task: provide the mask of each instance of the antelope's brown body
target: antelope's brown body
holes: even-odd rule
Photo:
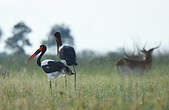
[[[140,51],[144,54],[144,59],[140,60],[141,59],[135,59],[131,57],[123,58],[122,58],[118,61],[117,61],[115,65],[117,70],[119,74],[134,73],[139,73],[137,74],[143,75],[145,71],[149,70],[150,68],[151,70],[152,62],[152,54],[153,50],[159,48],[159,46],[157,46],[157,47],[149,49],[148,51],[143,48],[144,49]]]

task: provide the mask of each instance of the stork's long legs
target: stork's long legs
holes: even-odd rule
[[[52,83],[50,79],[50,90],[52,96]]]
[[[57,80],[56,79],[54,80],[55,84],[55,88],[57,88],[58,84],[57,85]]]
[[[73,64],[74,74],[75,72],[74,77],[74,86],[76,92],[76,79],[77,79],[75,66]]]
[[[65,76],[65,86],[67,89],[68,80],[67,79],[67,75],[65,74],[64,78]]]

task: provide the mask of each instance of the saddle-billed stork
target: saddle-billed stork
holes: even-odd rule
[[[44,45],[41,45],[39,49],[31,56],[27,59],[29,61],[34,58],[34,57],[40,53],[41,53],[38,58],[37,61],[38,66],[40,66],[46,74],[48,77],[48,81],[50,81],[50,89],[52,90],[51,78],[53,77],[57,78],[60,74],[65,74],[72,75],[75,73],[72,73],[71,69],[64,64],[65,63],[55,61],[51,59],[48,59],[41,61],[42,56],[43,56],[47,49],[48,48]]]
[[[59,56],[59,58],[60,58],[62,62],[66,63],[66,65],[71,66],[73,66],[74,71],[75,75],[74,73],[75,77],[75,84],[74,82],[75,86],[74,84],[75,88],[76,91],[76,73],[75,66],[77,65],[76,58],[76,54],[74,48],[71,46],[62,44],[62,41],[60,32],[56,32],[54,35],[57,43],[57,56]]]

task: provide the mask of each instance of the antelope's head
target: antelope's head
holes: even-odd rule
[[[152,58],[152,54],[154,50],[160,47],[161,43],[156,47],[152,48],[148,50],[145,49],[145,45],[141,51],[144,55],[144,57],[145,59],[150,58],[151,59]]]

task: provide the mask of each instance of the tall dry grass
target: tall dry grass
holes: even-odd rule
[[[7,71],[11,74],[5,78],[0,77],[0,110],[35,110],[39,109],[48,110],[169,110],[169,72],[168,63],[166,59],[163,61],[161,57],[154,57],[153,68],[142,77],[134,75],[129,75],[124,77],[120,77],[116,72],[114,66],[114,62],[117,60],[112,58],[115,56],[108,56],[101,56],[90,59],[78,59],[79,64],[77,68],[78,72],[78,88],[76,92],[74,90],[74,83],[73,76],[69,77],[69,83],[67,88],[65,87],[64,82],[64,77],[59,77],[55,82],[53,79],[53,86],[52,95],[51,97],[49,86],[46,75],[43,72],[36,64],[35,59],[31,62],[25,62],[27,57],[18,58],[12,57],[1,59],[1,64],[6,72]],[[50,56],[49,57],[54,59],[54,57]]]

